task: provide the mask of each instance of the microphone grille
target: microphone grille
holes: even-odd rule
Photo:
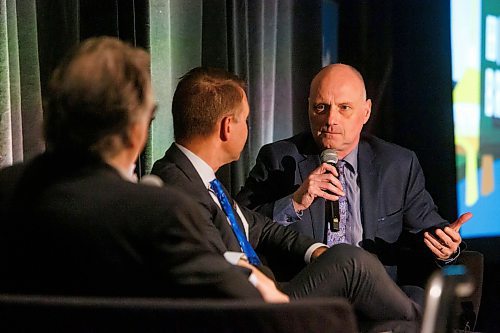
[[[338,156],[336,150],[332,149],[326,149],[322,151],[320,157],[322,163],[337,164],[338,160]]]
[[[149,174],[144,176],[143,176],[140,181],[140,183],[145,185],[157,187],[162,187],[164,183],[161,178],[155,175]]]

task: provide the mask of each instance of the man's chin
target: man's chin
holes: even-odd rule
[[[330,140],[322,140],[321,142],[321,146],[323,150],[326,149],[330,149],[339,150],[339,149],[341,146],[341,144],[337,142]]]

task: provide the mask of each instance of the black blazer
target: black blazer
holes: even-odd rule
[[[204,231],[203,232],[213,249],[222,254],[227,251],[241,251],[239,244],[228,222],[225,214],[213,200],[199,175],[187,157],[173,144],[166,152],[164,157],[154,163],[152,173],[162,178],[166,185],[177,187],[195,199],[202,213],[199,222]],[[244,207],[240,207],[249,225],[249,241],[254,248],[264,259],[277,258],[282,261],[287,261],[295,265],[304,264],[304,258],[306,250],[315,242],[312,238],[304,236],[293,230],[281,226],[260,214],[252,211]]]
[[[358,150],[358,169],[361,194],[361,215],[363,230],[363,237],[362,247],[377,254],[384,264],[393,278],[396,278],[396,266],[400,264],[408,264],[415,267],[416,259],[430,270],[437,268],[434,257],[426,247],[422,239],[422,231],[434,227],[449,224],[437,212],[436,207],[430,195],[425,189],[425,182],[423,173],[416,156],[412,151],[369,135],[362,134]],[[319,151],[309,131],[290,138],[263,146],[259,152],[255,166],[251,171],[245,185],[236,197],[238,202],[272,218],[275,201],[291,194],[297,189],[310,172],[320,165]],[[325,200],[319,197],[303,214],[302,220],[288,226],[319,241],[325,241]]]
[[[5,292],[80,295],[258,298],[260,294],[248,281],[248,272],[235,268],[211,250],[202,233],[198,223],[199,213],[196,206],[190,199],[172,188],[158,188],[129,182],[123,179],[115,169],[99,161],[83,160],[70,160],[45,153],[31,162],[0,170],[0,290]]]

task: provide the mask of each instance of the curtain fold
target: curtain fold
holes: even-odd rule
[[[148,27],[146,23],[147,3],[133,0],[53,0],[49,1],[37,0],[5,0],[0,3],[0,168],[31,158],[45,149],[42,133],[43,112],[42,101],[50,74],[61,59],[79,40],[93,36],[106,35],[117,36],[135,45],[147,47],[146,31]]]
[[[275,93],[277,88],[275,84],[277,44],[278,0],[260,1],[243,1],[233,0],[232,5],[231,29],[232,35],[232,57],[229,61],[230,67],[229,69],[246,79],[248,85],[247,94],[251,110],[249,120],[249,136],[246,146],[238,162],[232,165],[230,187],[236,191],[243,183],[248,172],[253,165],[258,151],[263,144],[273,141],[275,107],[274,109]]]
[[[0,89],[0,168],[12,164],[13,159],[11,114],[10,111],[11,107],[10,98],[10,82],[9,77],[10,71],[9,67],[8,40],[8,33],[7,6],[6,2],[0,2],[0,85],[3,89]]]
[[[210,40],[220,40],[221,36],[226,37],[227,53],[227,69],[237,74],[246,80],[248,87],[247,91],[250,108],[248,140],[239,160],[218,170],[218,177],[233,194],[241,188],[248,173],[255,161],[258,151],[264,144],[288,137],[307,128],[307,98],[309,81],[321,67],[322,40],[321,35],[321,1],[270,0],[264,1],[240,0],[226,0],[226,11],[221,11],[218,18],[210,17],[210,21],[227,22],[226,29],[222,34],[220,28],[217,36],[203,35]],[[218,59],[210,59],[204,56],[204,64],[208,65],[225,63]],[[203,54],[215,54],[209,47],[202,50]]]
[[[10,120],[10,128],[11,158],[10,163],[22,161],[24,156],[23,149],[23,133],[21,107],[21,92],[20,63],[18,42],[17,13],[15,0],[7,0],[7,31],[8,51],[6,50],[8,57],[8,84],[5,86],[8,93],[9,105],[8,112]]]
[[[36,9],[36,1],[22,1],[8,0],[0,3],[0,32],[1,36],[0,47],[0,79],[2,86],[0,97],[0,168],[32,157],[45,149],[42,137],[42,118],[40,79],[37,44]]]
[[[35,1],[24,1],[18,0],[16,4],[18,23],[19,70],[20,76],[20,90],[23,142],[23,158],[28,159],[33,157],[43,151],[45,147],[42,132],[43,117],[38,50],[36,3]]]

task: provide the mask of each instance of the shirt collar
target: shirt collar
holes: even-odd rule
[[[356,174],[357,174],[358,162],[358,149],[359,145],[356,145],[356,146],[349,154],[345,156],[343,160],[345,161],[347,165],[349,165],[352,171]]]
[[[180,149],[189,160],[201,178],[206,188],[210,188],[210,181],[216,178],[215,174],[213,170],[205,161],[195,154],[188,149],[177,143],[174,144]]]

